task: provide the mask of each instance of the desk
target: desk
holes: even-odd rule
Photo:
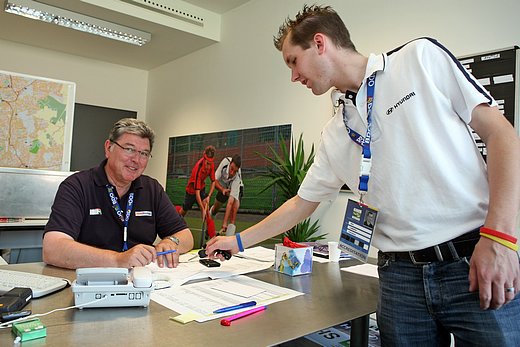
[[[169,320],[170,316],[177,315],[170,310],[152,301],[148,308],[109,308],[75,309],[57,312],[40,318],[47,328],[47,338],[33,341],[30,346],[117,346],[122,345],[126,347],[139,346],[269,346],[292,340],[310,333],[354,319],[352,331],[353,342],[366,346],[368,341],[368,315],[376,310],[379,286],[378,279],[340,271],[341,267],[360,263],[354,260],[335,263],[314,263],[312,274],[292,277],[276,272],[271,269],[254,273],[248,275],[253,278],[303,292],[305,295],[269,305],[266,311],[234,322],[230,327],[221,326],[218,319],[202,323],[192,322],[185,325]],[[43,313],[56,308],[74,305],[72,293],[70,287],[49,296],[33,300],[26,308],[30,309],[35,313]],[[75,271],[46,266],[42,263],[4,265],[1,268],[30,272],[75,279]],[[10,329],[1,329],[0,334],[0,346],[11,346],[14,338]]]

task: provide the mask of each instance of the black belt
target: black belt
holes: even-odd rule
[[[416,265],[421,265],[441,261],[451,261],[458,260],[461,258],[471,256],[475,246],[480,239],[479,228],[449,241],[417,251],[401,252],[379,252],[379,256],[391,260],[402,260],[411,262]]]

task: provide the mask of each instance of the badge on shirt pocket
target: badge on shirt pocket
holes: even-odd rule
[[[152,211],[135,211],[135,216],[138,217],[151,217],[152,215]]]
[[[102,215],[102,212],[100,208],[93,208],[89,210],[89,215],[93,216],[96,215]]]

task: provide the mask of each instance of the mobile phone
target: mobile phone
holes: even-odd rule
[[[199,262],[205,266],[208,267],[220,267],[221,265],[220,263],[214,260],[210,259],[200,259]]]
[[[23,310],[25,311],[6,312],[1,314],[0,317],[0,322],[7,322],[16,319],[24,317],[29,316],[33,313],[32,312],[31,310]]]

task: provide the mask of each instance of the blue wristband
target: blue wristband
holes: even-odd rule
[[[241,234],[237,233],[235,234],[238,246],[240,252],[243,252],[244,250],[240,235]]]

